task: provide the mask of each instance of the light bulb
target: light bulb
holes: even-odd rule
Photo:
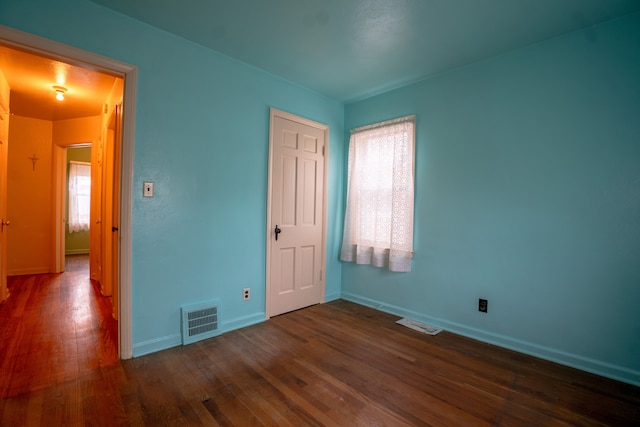
[[[64,95],[67,90],[65,87],[59,86],[53,86],[53,88],[55,92],[55,96],[58,101],[62,101],[65,99]]]

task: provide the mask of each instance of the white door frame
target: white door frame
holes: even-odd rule
[[[68,185],[67,178],[67,148],[71,148],[88,147],[92,148],[98,146],[97,141],[93,140],[87,142],[73,142],[60,144],[53,142],[53,210],[54,214],[53,229],[53,252],[51,273],[60,273],[64,271],[65,267],[65,237],[67,219],[66,214],[67,201],[66,194]]]
[[[123,126],[121,164],[120,249],[120,254],[119,333],[119,355],[121,359],[130,359],[133,355],[132,344],[132,211],[133,171],[134,138],[137,83],[137,67],[123,62],[14,29],[0,24],[0,43],[38,55],[44,56],[82,67],[93,69],[124,78],[123,117]]]
[[[64,271],[65,265],[65,225],[66,179],[66,169],[67,155],[66,148],[53,143],[53,210],[54,214],[53,227],[53,252],[54,256],[52,257],[53,265],[51,271],[54,273],[60,273]]]
[[[271,202],[272,198],[273,143],[274,141],[274,121],[276,117],[282,118],[305,125],[320,129],[324,132],[325,141],[323,161],[324,165],[324,174],[322,220],[322,260],[321,260],[323,279],[323,290],[321,299],[321,303],[325,303],[326,291],[326,251],[327,229],[327,197],[328,189],[327,185],[328,177],[329,139],[329,127],[324,124],[283,111],[271,107],[270,112],[268,176],[267,214],[266,247],[266,272],[265,319],[271,318],[271,288],[275,285],[271,283],[271,240],[273,237],[273,231],[271,227],[272,220],[271,216],[272,206]]]

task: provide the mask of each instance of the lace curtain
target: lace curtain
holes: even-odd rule
[[[392,271],[407,272],[411,269],[413,230],[414,192],[414,139],[415,115],[352,130],[349,148],[347,201],[341,257],[342,260],[382,267],[387,267]]]
[[[68,183],[69,189],[69,204],[68,208],[69,224],[69,232],[89,231],[90,217],[90,199],[91,177],[91,168],[90,163],[70,161],[70,166]]]

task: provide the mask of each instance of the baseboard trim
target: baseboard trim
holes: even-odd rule
[[[138,343],[133,345],[133,357],[138,357],[164,350],[182,345],[182,337],[180,333],[171,335]],[[229,322],[224,322],[221,326],[222,333],[228,332],[255,324],[260,323],[265,321],[265,312],[255,314],[238,318]]]
[[[258,313],[242,317],[229,321],[223,322],[222,327],[223,332],[229,332],[233,330],[239,329],[259,323],[264,322],[266,318],[266,314],[263,312]]]
[[[133,357],[137,357],[142,356],[159,351],[165,350],[174,347],[176,347],[182,344],[182,339],[181,334],[175,334],[151,340],[146,341],[139,343],[133,345]]]
[[[65,251],[65,255],[86,255],[90,253],[89,250],[90,249],[74,249],[70,250],[67,250]]]
[[[32,268],[28,268],[12,270],[8,270],[7,272],[7,276],[18,276],[23,275],[42,274],[46,274],[51,272],[50,268],[48,267],[34,267]]]
[[[327,294],[325,296],[325,302],[328,302],[340,299],[341,297],[340,291],[335,293]]]
[[[406,317],[438,327],[463,336],[547,360],[581,370],[636,386],[640,386],[640,371],[638,371],[554,349],[523,341],[506,336],[485,331],[439,318],[428,316],[414,311],[343,291],[340,298],[402,317]]]

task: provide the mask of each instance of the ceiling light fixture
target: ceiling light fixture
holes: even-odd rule
[[[63,101],[64,99],[64,95],[67,90],[65,87],[59,86],[53,86],[53,88],[56,94],[56,99],[59,101]]]

